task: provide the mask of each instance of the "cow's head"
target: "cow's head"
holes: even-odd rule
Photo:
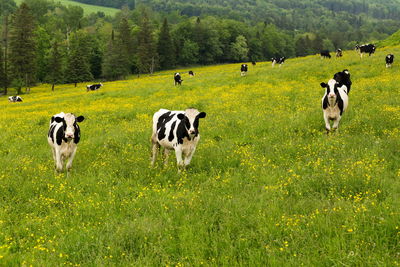
[[[330,104],[332,104],[336,103],[337,98],[340,97],[338,88],[342,87],[341,86],[336,80],[332,79],[330,80],[329,80],[328,84],[327,84],[323,82],[320,84],[322,88],[326,88],[326,95]]]
[[[58,123],[63,123],[64,135],[66,136],[64,136],[67,140],[71,140],[75,138],[75,133],[79,130],[79,126],[77,124],[78,122],[82,122],[84,120],[84,116],[80,116],[76,117],[73,113],[68,113],[63,116],[65,117],[55,117],[55,121]]]
[[[186,109],[184,114],[181,113],[177,115],[178,119],[182,120],[185,124],[185,127],[188,134],[190,138],[192,138],[198,135],[199,119],[201,118],[205,118],[207,113],[203,112],[199,112],[197,109],[191,108],[187,109]]]

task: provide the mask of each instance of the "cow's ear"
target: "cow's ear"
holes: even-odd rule
[[[61,123],[64,119],[60,117],[55,117],[54,119],[57,123]]]
[[[200,112],[198,116],[198,118],[205,118],[206,117],[206,113],[204,112]]]
[[[181,120],[183,120],[185,117],[185,115],[181,113],[177,115],[177,118]]]
[[[77,122],[82,122],[84,120],[84,116],[78,116],[76,119]]]
[[[326,88],[328,85],[325,83],[324,82],[320,83],[320,84],[322,88]]]

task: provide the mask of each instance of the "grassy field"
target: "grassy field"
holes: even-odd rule
[[[83,8],[85,14],[87,15],[93,13],[102,12],[107,16],[114,16],[119,10],[120,9],[105,7],[99,6],[86,4],[69,0],[52,0],[56,3],[60,3],[65,6],[73,5],[74,6],[79,6]],[[25,1],[23,0],[14,0],[17,4],[18,5]]]
[[[30,94],[23,95],[24,103],[9,103],[4,95],[0,100],[0,265],[47,266],[197,266],[398,266],[400,262],[400,165],[399,160],[400,136],[400,63],[396,61],[391,69],[385,69],[384,56],[388,53],[400,54],[400,46],[377,50],[375,55],[361,59],[354,51],[345,51],[343,59],[321,59],[317,56],[287,60],[282,68],[265,63],[250,66],[247,77],[240,77],[240,64],[195,68],[196,77],[190,79],[184,69],[182,87],[173,87],[173,71],[158,73],[154,76],[104,83],[102,90],[87,93],[84,84],[58,86],[54,92],[44,85],[32,89]],[[200,123],[201,139],[189,169],[179,175],[172,154],[169,167],[150,168],[150,139],[153,113],[161,108],[178,110],[193,106],[208,114]],[[71,174],[55,174],[50,149],[46,139],[50,116],[61,111],[84,115],[87,119],[81,123],[82,136]],[[353,82],[348,109],[343,116],[338,133],[326,136],[320,101],[325,91],[318,85],[345,68],[350,70]]]

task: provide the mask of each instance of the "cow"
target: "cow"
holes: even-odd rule
[[[386,67],[387,68],[391,67],[392,64],[394,60],[394,56],[393,54],[389,54],[385,57]]]
[[[275,57],[271,59],[272,63],[272,67],[274,67],[275,64],[278,63],[280,68],[284,62],[286,58],[284,57]]]
[[[22,98],[19,96],[12,96],[8,97],[9,102],[23,102]]]
[[[247,73],[248,69],[248,65],[246,64],[242,64],[241,67],[241,76],[245,76]]]
[[[48,135],[48,142],[52,149],[53,158],[55,162],[55,166],[57,171],[61,172],[63,170],[64,160],[68,160],[66,167],[67,171],[71,169],[73,160],[77,149],[77,145],[79,142],[81,137],[80,128],[78,124],[84,120],[84,116],[80,116],[76,117],[73,113],[64,113],[62,112],[51,117],[49,130]]]
[[[335,73],[333,79],[341,85],[342,84],[346,86],[347,88],[347,94],[348,96],[351,88],[352,83],[350,79],[350,74],[348,70],[346,69],[345,69],[341,72],[339,72]]]
[[[348,94],[346,85],[338,82],[334,79],[330,79],[327,83],[321,82],[321,87],[326,89],[325,93],[322,99],[322,106],[326,130],[328,134],[332,129],[335,130],[337,129],[343,113],[346,109],[348,105]],[[330,123],[331,119],[333,121],[333,125],[331,129]]]
[[[343,53],[341,49],[340,48],[336,50],[336,55],[337,59],[338,57],[342,57],[343,55]]]
[[[181,84],[183,80],[181,78],[180,73],[175,73],[174,76],[174,83],[175,87],[177,85],[181,85]]]
[[[356,51],[359,51],[361,59],[363,55],[363,53],[368,53],[370,57],[375,51],[376,50],[376,46],[373,44],[367,44],[359,46],[358,43],[355,48]]]
[[[252,63],[252,66],[256,66],[256,62],[254,61],[250,62]]]
[[[330,60],[331,56],[329,50],[324,50],[320,52],[321,58],[329,58]]]
[[[194,73],[191,69],[188,73],[190,77],[193,77],[194,75]]]
[[[99,89],[104,85],[101,83],[97,84],[89,85],[85,86],[87,87],[87,92],[97,90]]]
[[[189,108],[184,111],[172,111],[165,109],[161,109],[153,115],[153,131],[151,139],[152,145],[152,159],[151,164],[154,166],[156,158],[161,146],[164,148],[165,159],[164,164],[166,165],[168,161],[168,155],[171,150],[175,150],[176,158],[178,167],[178,171],[190,164],[191,160],[196,149],[196,147],[200,139],[199,129],[199,119],[207,117],[205,112],[199,112],[197,109]],[[185,158],[183,161],[183,154]]]

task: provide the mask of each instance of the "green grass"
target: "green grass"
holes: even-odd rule
[[[99,6],[86,4],[74,1],[68,0],[54,0],[55,3],[59,3],[65,6],[71,6],[69,5],[75,6],[79,6],[84,9],[84,14],[87,15],[93,13],[102,12],[107,16],[114,16],[119,10],[120,9],[105,7]],[[23,0],[14,0],[17,4],[18,5],[25,1]]]
[[[389,46],[395,46],[400,45],[400,30],[390,36],[386,39],[378,42],[378,46],[382,47]]]
[[[59,85],[53,93],[48,85],[32,88],[31,94],[23,95],[24,103],[7,103],[6,96],[0,98],[0,266],[49,266],[74,265],[91,266],[200,266],[395,266],[400,264],[400,206],[399,121],[400,117],[399,66],[396,61],[391,69],[385,69],[384,57],[389,50],[379,49],[373,56],[361,58],[353,51],[346,51],[341,59],[321,59],[316,56],[287,60],[282,68],[271,68],[270,62],[250,66],[247,77],[240,77],[239,64],[195,68],[196,77],[190,79],[183,69],[183,86],[173,87],[173,71],[158,73],[154,76],[107,83],[100,91],[87,93],[84,86]],[[150,168],[150,139],[153,113],[161,108],[180,110],[191,106],[208,113],[200,123],[201,139],[189,170],[178,175],[173,155],[167,168]],[[50,116],[61,111],[73,113],[87,117],[81,124],[82,136],[71,174],[55,174],[50,150],[46,137]],[[320,102],[325,91],[318,85],[345,68],[350,70],[353,82],[348,109],[344,114],[337,133],[326,136]],[[389,49],[399,55],[400,46]]]

